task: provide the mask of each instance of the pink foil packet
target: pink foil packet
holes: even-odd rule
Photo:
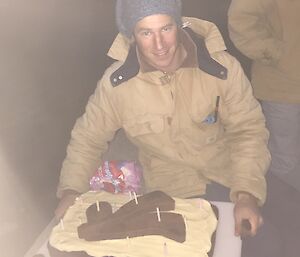
[[[98,169],[90,180],[90,189],[93,191],[99,191],[104,190],[113,193],[122,193],[133,192],[140,193],[142,188],[142,169],[139,164],[135,161],[118,161],[114,160],[112,161],[104,161]]]

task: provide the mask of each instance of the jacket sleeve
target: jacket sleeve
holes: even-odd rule
[[[111,94],[113,89],[109,81],[108,76],[104,75],[102,79],[98,84],[94,93],[89,100],[84,115],[77,120],[71,134],[71,139],[67,149],[67,155],[63,163],[57,193],[58,198],[62,196],[62,190],[71,189],[81,193],[85,192],[89,190],[89,180],[101,163],[101,156],[107,149],[109,141],[113,138],[116,131],[120,128],[120,124],[118,116],[112,103],[113,97]]]
[[[271,0],[232,0],[228,13],[228,28],[230,37],[236,47],[245,55],[250,59],[260,61],[266,64],[275,64],[279,60],[283,50],[282,33],[279,14],[276,3]]]
[[[235,201],[237,192],[242,191],[250,193],[258,199],[261,206],[264,202],[266,197],[266,189],[265,174],[268,169],[270,161],[270,154],[267,147],[269,133],[265,125],[265,120],[260,105],[253,95],[251,85],[244,73],[238,61],[233,57],[225,53],[228,57],[227,61],[228,73],[227,86],[223,88],[224,105],[227,110],[226,116],[221,118],[225,129],[225,140],[230,152],[231,164],[230,185],[231,191],[230,196],[232,201]]]

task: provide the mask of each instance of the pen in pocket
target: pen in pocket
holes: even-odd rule
[[[216,101],[215,111],[214,115],[215,119],[214,119],[216,123],[218,118],[218,113],[220,98],[220,96],[217,96]]]

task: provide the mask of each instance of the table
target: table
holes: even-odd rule
[[[217,229],[216,234],[216,239],[214,253],[213,257],[241,257],[241,247],[242,243],[239,237],[234,236],[234,229],[233,208],[233,204],[229,202],[224,202],[212,201],[212,203],[218,207],[219,211],[219,220]],[[48,239],[52,229],[56,224],[55,218],[53,219],[42,232],[36,240],[32,246],[24,256],[25,257],[31,257],[37,254],[42,254],[46,257],[50,257],[48,252],[47,245]]]

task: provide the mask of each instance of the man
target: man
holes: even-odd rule
[[[300,211],[299,205],[300,181],[300,75],[299,71],[300,61],[300,33],[299,29],[300,17],[300,1],[264,0],[233,0],[229,9],[228,18],[230,36],[233,42],[240,51],[252,60],[251,78],[255,96],[260,100],[266,120],[266,124],[270,132],[269,149],[271,153],[272,159],[268,175],[268,198],[264,210],[264,216],[269,216],[278,227],[285,244],[283,256],[299,256],[299,228],[291,221]]]
[[[300,191],[300,75],[299,71],[300,59],[300,33],[298,28],[300,20],[300,1],[262,0],[232,0],[229,12],[229,30],[231,39],[238,49],[245,55],[253,60],[252,71],[252,83],[254,90],[254,94],[261,102],[267,125],[270,132],[269,148],[272,156],[270,171],[284,181],[293,186]]]
[[[242,222],[248,220],[251,226],[249,233],[254,236],[262,222],[259,207],[264,203],[266,195],[266,186],[264,176],[269,164],[270,158],[266,145],[268,136],[260,106],[252,94],[251,87],[238,62],[226,52],[223,40],[215,25],[209,22],[192,18],[181,18],[181,0],[119,0],[116,7],[117,24],[120,32],[109,51],[109,55],[118,61],[108,68],[87,105],[85,114],[77,120],[62,168],[58,193],[61,201],[55,213],[59,218],[79,194],[88,190],[88,182],[94,171],[99,165],[99,158],[107,148],[107,144],[119,128],[123,128],[129,139],[139,148],[139,160],[143,166],[146,191],[161,190],[175,197],[190,197],[203,195],[206,189],[206,185],[213,181],[230,188],[230,198],[235,204],[236,235],[243,233]]]

